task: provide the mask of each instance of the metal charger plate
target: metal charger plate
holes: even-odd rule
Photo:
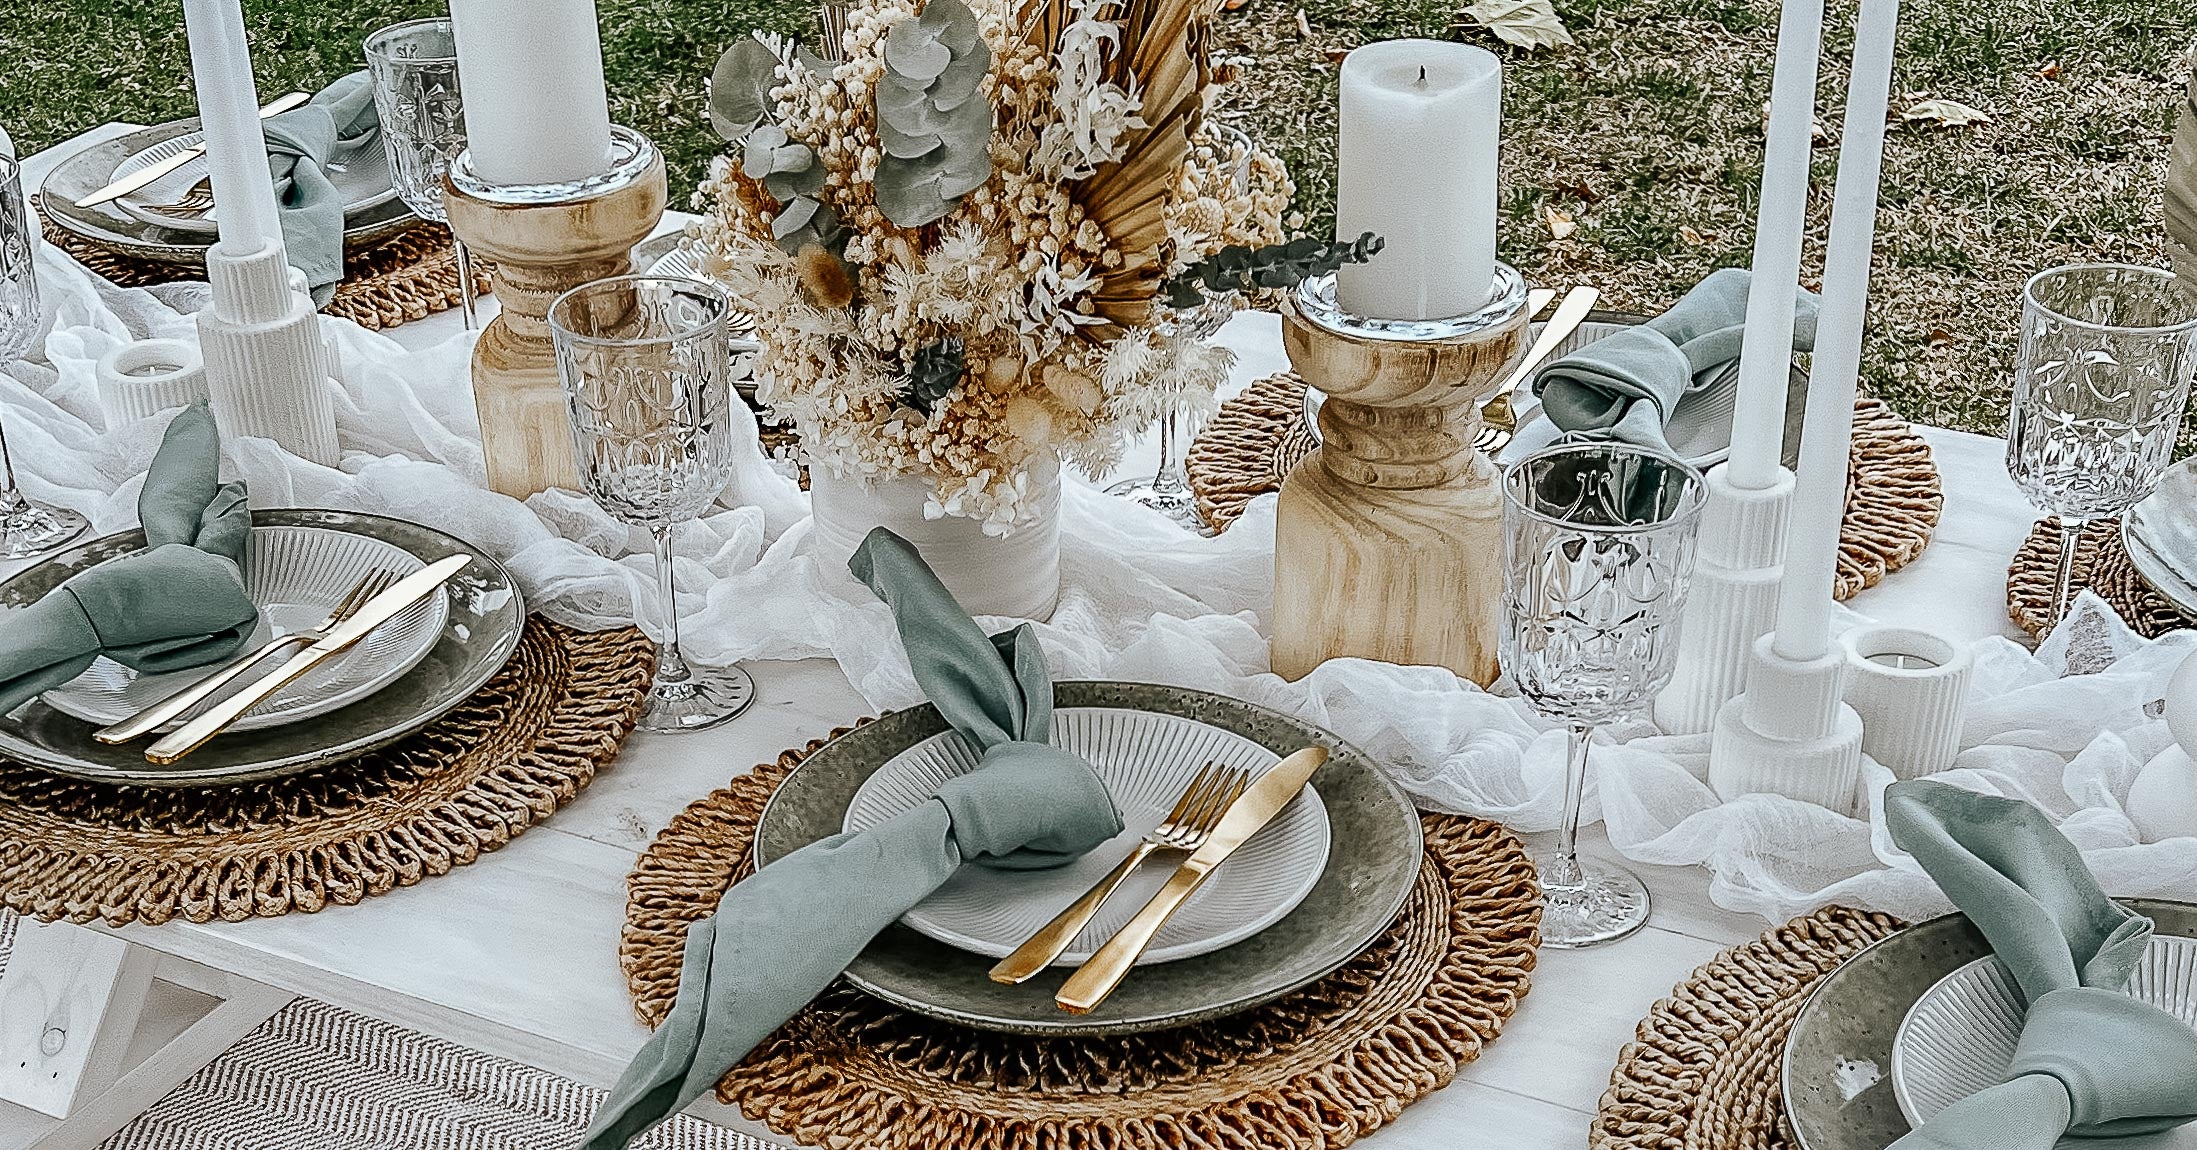
[[[1798,1012],[1783,1056],[1782,1082],[1786,1119],[1801,1150],[1881,1150],[1911,1130],[1897,1103],[1891,1070],[1893,1043],[1903,1020],[1922,995],[1953,971],[1992,952],[1967,917],[1956,913],[1908,928],[1867,947],[1824,978]],[[2121,899],[2119,903],[2154,920],[2160,935],[2197,937],[2197,904],[2150,899]]]
[[[174,228],[155,225],[133,217],[113,201],[87,208],[76,208],[74,201],[108,184],[122,161],[155,145],[198,128],[198,120],[191,118],[144,128],[86,148],[64,159],[47,177],[36,200],[40,214],[56,226],[106,250],[137,259],[203,268],[212,237]],[[381,241],[419,223],[418,218],[397,196],[347,217],[344,239],[347,248]]]
[[[1424,852],[1419,816],[1407,798],[1359,751],[1316,726],[1253,704],[1195,690],[1140,683],[1068,681],[1056,685],[1055,706],[1139,709],[1189,718],[1241,735],[1281,755],[1311,744],[1329,748],[1333,757],[1311,779],[1331,821],[1332,844],[1327,866],[1305,901],[1280,922],[1249,939],[1210,954],[1136,969],[1096,1012],[1076,1016],[1056,1008],[1052,997],[1072,970],[1058,966],[1017,987],[993,983],[986,975],[994,960],[939,943],[897,923],[878,936],[845,973],[854,985],[902,1008],[957,1024],[1022,1034],[1076,1036],[1126,1033],[1186,1025],[1248,1009],[1315,982],[1359,954],[1395,919],[1416,880]],[[753,850],[758,866],[841,830],[848,805],[861,784],[889,758],[948,727],[932,706],[896,711],[837,738],[807,757],[780,786],[762,813]]]
[[[352,532],[396,545],[428,562],[459,553],[472,553],[475,561],[445,585],[449,616],[433,648],[411,672],[374,694],[308,722],[219,736],[176,764],[162,768],[143,759],[144,739],[122,747],[102,745],[91,738],[94,726],[33,700],[0,719],[0,756],[72,777],[145,786],[202,786],[265,780],[345,761],[409,735],[437,719],[475,692],[508,661],[520,638],[525,615],[522,597],[510,574],[493,559],[457,539],[422,525],[377,515],[335,510],[273,509],[253,512],[254,526],[305,526]],[[80,571],[144,547],[142,531],[135,530],[86,542],[31,566],[0,585],[0,608],[28,605]]]

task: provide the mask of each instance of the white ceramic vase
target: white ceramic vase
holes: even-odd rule
[[[814,555],[827,570],[844,570],[849,557],[873,528],[884,526],[913,544],[945,585],[971,614],[1041,620],[1049,618],[1059,599],[1061,480],[1058,462],[1047,461],[1031,470],[1035,518],[1004,536],[986,535],[978,521],[958,516],[926,518],[923,507],[934,489],[930,479],[916,476],[865,479],[834,474],[827,465],[810,466]]]

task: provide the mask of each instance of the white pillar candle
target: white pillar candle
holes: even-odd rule
[[[1809,177],[1823,6],[1822,0],[1785,0],[1778,36],[1750,287],[1727,475],[1735,488],[1760,491],[1776,483],[1782,455],[1793,325]]]
[[[463,111],[473,171],[485,182],[502,185],[564,183],[599,174],[610,168],[610,122],[594,0],[450,0],[454,38],[465,95]]]
[[[1899,0],[1862,0],[1840,153],[1819,323],[1803,431],[1803,443],[1774,641],[1774,652],[1787,660],[1804,661],[1824,657],[1829,645],[1829,619],[1851,444],[1851,429],[1869,280]]]
[[[1341,68],[1337,238],[1348,242],[1369,231],[1381,237],[1385,245],[1369,264],[1344,266],[1338,275],[1337,300],[1345,311],[1372,318],[1399,320],[1443,319],[1473,313],[1488,301],[1494,277],[1496,178],[1501,102],[1501,74],[1499,60],[1484,48],[1409,38],[1366,45],[1349,52]]]
[[[239,0],[184,0],[186,28],[198,105],[206,143],[206,159],[216,203],[220,245],[234,253],[253,253],[282,237]]]

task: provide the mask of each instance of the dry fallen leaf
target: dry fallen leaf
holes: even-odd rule
[[[1561,194],[1570,196],[1589,204],[1596,202],[1600,198],[1584,180],[1576,180],[1572,182],[1558,184],[1553,190]]]
[[[1323,50],[1323,54],[1328,63],[1341,64],[1349,53],[1350,49],[1338,48],[1328,48]]]
[[[1690,246],[1702,246],[1715,241],[1717,237],[1715,233],[1704,234],[1687,225],[1680,225],[1678,230],[1681,240]]]
[[[1932,330],[1925,338],[1926,346],[1933,350],[1944,350],[1952,347],[1955,341],[1954,336],[1947,330],[1941,328]]]
[[[1572,215],[1553,207],[1544,208],[1546,224],[1553,239],[1561,240],[1575,233],[1577,225]]]
[[[1909,107],[1901,116],[1902,121],[1909,124],[1925,124],[1947,127],[1967,127],[1993,122],[1987,113],[1956,101],[1945,99],[1928,99]]]
[[[2054,80],[2060,77],[2061,71],[2060,66],[2054,62],[2045,65],[2034,74],[2039,78],[2046,80]]]
[[[1307,15],[1302,7],[1295,9],[1295,23],[1301,38],[1308,40],[1312,39],[1313,33]]]
[[[1531,51],[1543,48],[1569,47],[1574,44],[1573,38],[1554,10],[1550,0],[1477,0],[1461,12],[1489,30],[1506,43]]]

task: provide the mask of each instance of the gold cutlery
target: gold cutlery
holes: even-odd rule
[[[1582,286],[1570,290],[1521,361],[1482,408],[1483,428],[1474,445],[1480,451],[1492,453],[1508,443],[1516,431],[1518,422],[1512,398],[1517,388],[1529,380],[1531,375],[1578,327],[1592,310],[1599,297],[1598,289]],[[1545,288],[1529,294],[1529,315],[1536,314],[1555,293]]]
[[[276,651],[298,643],[315,643],[325,638],[332,629],[349,619],[375,596],[388,589],[399,577],[388,570],[376,570],[361,578],[325,618],[311,628],[278,637],[130,717],[93,732],[95,740],[109,745],[123,744],[151,732],[188,712]]]
[[[1071,1013],[1084,1014],[1096,1008],[1118,986],[1164,924],[1226,858],[1264,826],[1301,792],[1308,780],[1329,757],[1325,748],[1307,747],[1290,755],[1261,775],[1232,803],[1206,841],[1182,864],[1153,898],[1084,964],[1070,976],[1055,997],[1056,1005]]]
[[[1193,852],[1202,846],[1220,819],[1250,783],[1249,772],[1222,768],[1209,761],[1193,778],[1170,813],[1123,860],[1079,898],[989,971],[992,981],[1016,985],[1040,973],[1064,952],[1122,882],[1154,852],[1164,849]]]
[[[132,174],[115,180],[74,202],[76,207],[88,208],[107,202],[143,188],[181,167],[205,152],[207,146],[202,142]],[[311,93],[296,91],[278,98],[260,109],[260,118],[265,119],[303,105],[311,99]]]
[[[143,210],[164,216],[181,219],[196,219],[202,217],[216,205],[211,189],[211,176],[200,179],[175,201],[170,203],[141,205]]]
[[[471,555],[459,554],[443,558],[391,585],[305,650],[290,657],[274,671],[152,744],[144,756],[153,763],[164,765],[175,762],[228,727],[262,701],[329,658],[349,648],[382,623],[434,592],[472,561]]]

